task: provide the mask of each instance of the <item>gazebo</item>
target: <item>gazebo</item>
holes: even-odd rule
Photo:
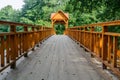
[[[51,16],[52,28],[54,28],[54,25],[59,23],[65,25],[66,30],[68,27],[68,20],[69,18],[68,13],[64,13],[64,12],[60,10],[61,11],[55,12],[57,13],[52,13]]]

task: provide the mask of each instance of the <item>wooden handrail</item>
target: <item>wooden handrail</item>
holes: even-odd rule
[[[107,22],[99,23],[91,24],[82,26],[72,27],[74,28],[69,28],[66,30],[66,34],[73,39],[79,42],[81,46],[85,48],[86,50],[90,51],[92,55],[96,56],[103,64],[103,68],[106,69],[108,67],[115,73],[119,76],[120,76],[120,48],[119,50],[120,42],[119,44],[120,38],[120,33],[110,32],[108,31],[108,27],[113,27],[117,26],[116,27],[120,26],[120,20],[118,20],[116,21]],[[95,29],[96,27],[100,27],[101,29],[100,33],[99,31],[98,33]]]
[[[44,27],[39,25],[26,24],[13,22],[5,21],[0,21],[0,25],[8,25],[10,28],[10,32],[5,32],[0,33],[0,72],[2,71],[9,66],[11,66],[11,67],[13,70],[16,66],[16,61],[23,56],[26,57],[28,56],[28,52],[31,50],[34,50],[34,48],[36,45],[39,46],[39,43],[50,36],[53,35],[53,29],[48,27]],[[22,26],[24,30],[23,32],[17,32],[16,29],[17,26]],[[32,28],[32,31],[28,31],[29,26],[30,27]]]
[[[88,27],[92,27],[105,26],[111,26],[120,25],[120,20],[115,20],[117,21],[104,22],[91,24],[80,26],[75,26],[68,29],[82,28]]]

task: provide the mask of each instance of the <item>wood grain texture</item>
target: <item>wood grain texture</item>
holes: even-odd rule
[[[36,50],[32,52],[32,53],[28,55],[29,57],[24,59],[18,64],[17,65],[17,69],[13,70],[10,71],[4,80],[104,80],[97,72],[89,63],[89,62],[83,55],[83,54],[85,51],[81,48],[73,41],[68,37],[64,35],[55,35],[49,38],[44,42],[39,46],[41,47],[36,48]]]

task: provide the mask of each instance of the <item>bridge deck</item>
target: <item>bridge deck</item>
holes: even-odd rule
[[[18,64],[17,65],[17,69],[13,70],[10,71],[5,79],[6,80],[104,80],[96,70],[93,66],[91,66],[89,61],[84,57],[83,53],[85,53],[85,51],[81,48],[73,41],[71,39],[64,35],[59,35],[57,36],[55,35],[51,37],[44,42],[43,43],[40,47],[36,48],[36,50],[30,54],[29,53],[29,57],[24,59]]]

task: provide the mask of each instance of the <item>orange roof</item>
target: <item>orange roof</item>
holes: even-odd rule
[[[62,13],[62,15],[68,19],[69,19],[69,17],[68,13],[64,13],[64,12],[60,10],[61,11],[55,12],[57,13],[52,13],[51,15],[51,19],[53,19],[58,13]]]

